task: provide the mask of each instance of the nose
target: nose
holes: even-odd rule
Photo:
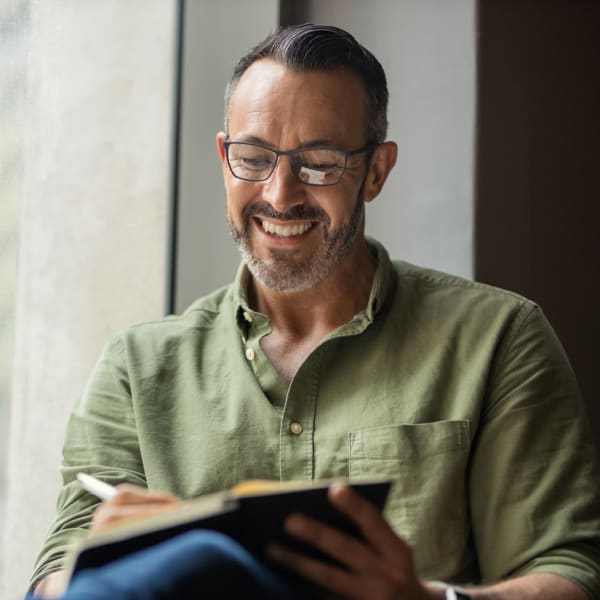
[[[280,156],[275,169],[269,179],[264,182],[263,187],[263,199],[271,204],[272,207],[279,212],[284,212],[296,205],[304,203],[305,199],[305,186],[298,179],[293,171],[291,160],[290,156]]]

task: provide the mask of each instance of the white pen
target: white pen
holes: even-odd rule
[[[81,487],[102,500],[106,500],[113,497],[117,494],[117,488],[94,477],[80,471],[77,475],[77,479]]]

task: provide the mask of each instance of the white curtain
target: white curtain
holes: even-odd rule
[[[21,185],[12,187],[10,201],[19,211],[16,290],[14,296],[14,359],[10,375],[12,390],[0,416],[5,421],[10,415],[7,459],[2,461],[7,483],[4,500],[0,597],[9,600],[23,596],[36,555],[53,514],[59,483],[58,469],[67,417],[109,335],[136,321],[160,318],[165,311],[168,206],[172,161],[172,128],[175,61],[176,1],[120,0],[54,0],[0,1],[1,36],[15,31],[15,21],[22,19],[19,53],[23,88],[13,125],[19,128]]]

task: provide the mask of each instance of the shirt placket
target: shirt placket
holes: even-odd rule
[[[280,440],[280,480],[298,479],[309,480],[314,479],[314,427],[316,415],[319,380],[320,351],[316,350],[303,364],[289,386],[281,419]]]

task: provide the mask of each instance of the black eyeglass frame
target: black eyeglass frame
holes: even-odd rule
[[[338,184],[345,172],[347,167],[348,159],[353,156],[367,152],[372,154],[379,144],[374,142],[369,143],[358,149],[351,151],[336,147],[328,146],[319,146],[303,148],[287,151],[281,151],[264,145],[251,142],[240,142],[229,140],[223,141],[227,163],[231,173],[237,179],[252,182],[263,182],[267,180],[271,177],[278,165],[280,156],[289,156],[293,173],[300,182],[304,184],[319,187],[326,187]],[[338,179],[332,183],[321,184],[304,181],[300,178],[300,171],[303,166],[296,158],[296,154],[312,150],[328,150],[340,152],[344,154],[344,164]],[[252,146],[273,152],[276,156],[272,169],[267,176],[259,179],[250,179],[237,175],[234,171],[229,159],[229,146],[236,145]]]

